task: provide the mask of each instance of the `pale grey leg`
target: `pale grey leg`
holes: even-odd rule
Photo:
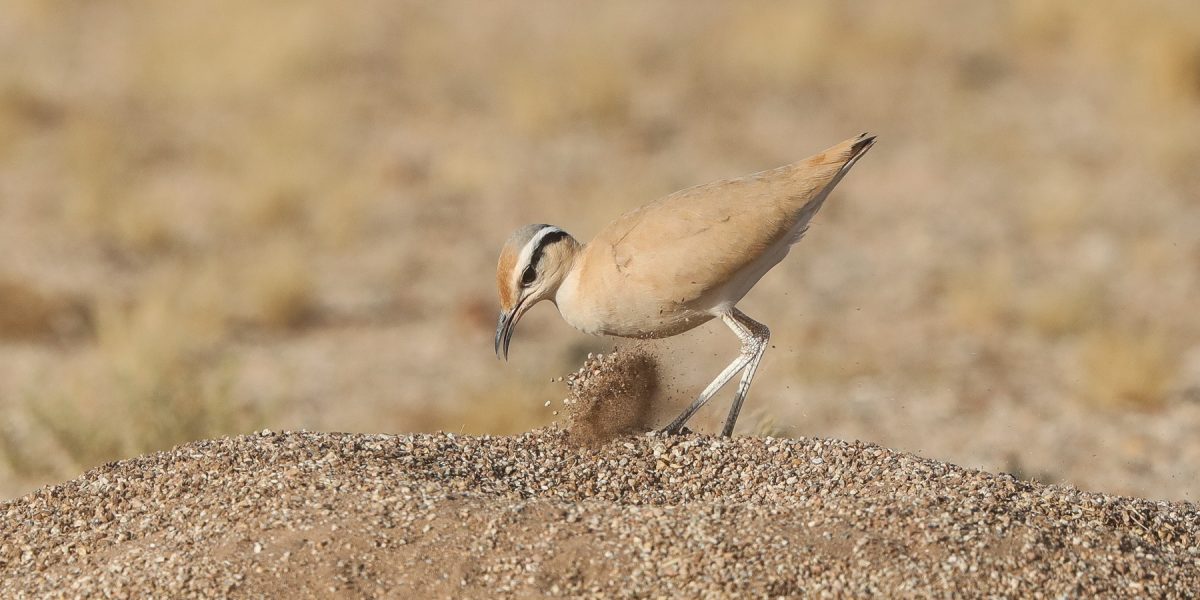
[[[739,386],[732,411],[727,419],[723,435],[727,436],[731,435],[734,424],[756,368],[766,347],[769,336],[769,330],[761,324],[754,321],[735,308],[729,313],[721,316],[722,320],[741,340],[741,354],[706,387],[696,400],[662,431],[673,434],[681,431],[685,423],[740,371],[749,367]]]
[[[752,351],[752,356],[744,372],[733,401],[732,406],[724,425],[722,435],[729,438],[732,434],[743,403],[746,397],[754,375],[768,346],[770,335],[770,331],[766,326],[751,319],[746,315],[735,308],[732,317],[745,327],[750,333],[752,338],[749,344]],[[746,342],[743,338],[743,353],[745,353]]]

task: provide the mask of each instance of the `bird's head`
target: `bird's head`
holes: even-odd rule
[[[507,359],[509,345],[517,323],[532,306],[545,299],[552,299],[569,271],[579,245],[574,238],[558,227],[542,224],[524,226],[513,233],[502,248],[497,268],[497,285],[501,308],[496,331],[495,348],[497,356]]]

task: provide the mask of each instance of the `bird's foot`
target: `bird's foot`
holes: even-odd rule
[[[677,425],[672,424],[658,431],[667,435],[689,435],[695,433],[684,425]]]

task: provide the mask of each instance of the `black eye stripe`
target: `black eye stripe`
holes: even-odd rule
[[[544,249],[550,245],[565,238],[567,236],[566,232],[560,231],[554,231],[548,233],[540,239],[537,246],[532,253],[528,269],[533,269],[536,274],[537,266],[543,255]]]

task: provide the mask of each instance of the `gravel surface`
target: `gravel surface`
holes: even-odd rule
[[[575,596],[632,597],[746,594],[760,596],[871,594],[949,596],[980,594],[1185,597],[1200,588],[1199,513],[1195,504],[1158,502],[1088,493],[964,469],[863,443],[832,440],[643,435],[621,437],[601,446],[574,445],[562,431],[538,431],[516,437],[468,437],[444,434],[394,436],[315,433],[270,433],[193,443],[165,452],[105,465],[69,482],[0,505],[0,597],[367,596],[410,597]]]

